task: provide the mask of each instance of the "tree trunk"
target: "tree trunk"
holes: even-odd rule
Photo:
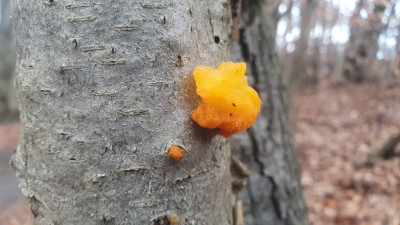
[[[316,12],[316,8],[320,2],[317,0],[304,0],[301,9],[301,13],[300,36],[296,43],[296,47],[292,57],[292,64],[291,71],[288,84],[290,97],[292,98],[297,92],[299,88],[303,85],[307,78],[306,57],[307,53],[310,34],[310,30],[314,27],[313,18],[314,20]]]
[[[9,10],[10,4],[9,0],[0,0],[1,6],[1,11],[0,34],[0,118],[5,117],[9,118],[10,115],[16,114],[17,108],[17,103],[15,93],[13,86],[13,76],[15,64],[15,53],[14,44],[12,40],[12,27]]]
[[[396,55],[394,59],[391,63],[391,70],[392,74],[396,77],[399,77],[400,75],[400,34],[396,39],[396,45],[395,49],[396,51]],[[400,30],[400,26],[398,26],[397,29],[398,33]]]
[[[368,13],[368,19],[362,19],[360,13],[366,3],[364,0],[359,0],[358,6],[356,7],[350,20],[350,36],[344,53],[345,59],[343,66],[343,71],[344,77],[350,81],[357,82],[362,82],[369,76],[378,72],[377,70],[376,59],[377,53],[379,49],[378,42],[379,37],[383,30],[382,27],[382,19],[389,1],[383,0],[374,0],[373,5],[373,11]]]
[[[396,77],[399,77],[400,75],[400,36],[399,34],[396,38],[396,44],[395,49],[396,53],[395,57],[391,63],[391,66],[390,64],[392,74]],[[397,32],[400,32],[400,24],[398,24],[397,27]],[[397,2],[395,0],[394,5],[395,6]]]
[[[156,224],[175,224],[178,215],[181,224],[233,224],[233,195],[231,189],[229,142],[212,131],[197,126],[190,117],[197,100],[192,72],[197,65],[217,66],[221,61],[228,61],[228,43],[231,18],[229,5],[224,0],[188,1],[93,1],[21,0],[14,2],[13,10],[18,54],[16,82],[21,112],[21,137],[18,148],[12,160],[23,194],[28,197],[34,224]],[[183,147],[188,152],[178,164],[165,155],[171,144]]]
[[[275,47],[275,36],[276,28],[274,24],[275,19],[271,16],[269,3],[261,3],[257,4],[252,1],[244,1],[242,13],[240,43],[232,43],[231,50],[233,59],[241,61],[245,60],[248,66],[249,80],[253,83],[263,102],[261,111],[255,124],[248,130],[232,137],[232,154],[245,163],[252,172],[247,182],[246,189],[239,194],[239,199],[243,202],[245,225],[273,225],[294,224],[299,225],[308,224],[307,212],[300,180],[300,170],[293,145],[288,116],[288,110],[284,95],[285,91],[282,82],[282,78],[279,69],[277,53]]]

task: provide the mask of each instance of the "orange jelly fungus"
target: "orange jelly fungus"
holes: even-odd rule
[[[256,91],[252,88],[248,86],[247,77],[244,76],[246,69],[246,63],[222,62],[220,66],[216,69],[210,67],[202,66],[197,67],[193,73],[197,88],[196,93],[202,98],[202,104],[193,112],[192,117],[200,126],[211,129],[219,128],[219,134],[227,138],[238,132],[248,128],[256,121],[257,115],[260,111],[261,101]]]
[[[169,151],[168,151],[167,155],[172,158],[177,162],[179,162],[182,158],[186,152],[187,151],[182,148],[177,146],[176,147],[173,143],[170,147]]]

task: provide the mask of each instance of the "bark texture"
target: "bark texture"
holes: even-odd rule
[[[233,43],[231,47],[232,57],[236,60],[245,60],[248,66],[247,73],[255,88],[258,92],[263,102],[261,111],[255,124],[248,130],[234,136],[231,145],[233,154],[248,166],[252,173],[247,181],[247,186],[239,195],[239,199],[243,202],[245,225],[273,225],[294,224],[299,225],[308,224],[307,212],[300,180],[300,170],[293,145],[288,116],[288,110],[285,102],[284,89],[278,63],[278,59],[275,47],[275,19],[271,17],[269,2],[244,1],[241,18],[240,40],[239,44]]]
[[[168,220],[176,221],[178,215],[181,224],[232,224],[233,201],[229,168],[230,155],[228,142],[214,132],[199,127],[189,118],[196,105],[195,85],[191,73],[199,64],[216,67],[221,61],[228,60],[228,42],[231,19],[229,4],[223,0],[187,1],[169,0],[162,1],[146,0],[122,1],[106,0],[96,1],[20,0],[13,3],[13,13],[17,43],[17,84],[21,115],[21,137],[18,148],[12,160],[22,191],[29,199],[34,224],[164,224]],[[187,152],[183,159],[178,163],[165,156],[171,143],[183,147]]]

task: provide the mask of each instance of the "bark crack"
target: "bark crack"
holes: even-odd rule
[[[208,9],[208,17],[211,28],[211,33],[213,37],[214,35],[214,27],[212,21],[210,9]]]
[[[245,39],[245,29],[243,28],[242,27],[239,31],[239,42],[241,49],[241,53],[244,60],[250,64],[251,75],[254,79],[254,83],[253,88],[258,92],[256,93],[260,93],[260,91],[258,85],[260,83],[259,78],[259,74],[257,68],[256,59],[256,55],[251,53]]]
[[[75,17],[67,18],[66,21],[69,22],[73,23],[75,22],[79,22],[94,21],[98,18],[94,16],[88,16],[86,17]]]
[[[245,35],[245,29],[243,28],[242,27],[239,31],[239,42],[241,50],[241,52],[242,56],[245,61],[249,61],[250,51],[249,53],[249,48],[246,42],[245,43],[245,38],[244,33]]]
[[[266,174],[264,170],[265,166],[263,162],[261,162],[260,157],[260,151],[256,138],[254,131],[251,127],[247,130],[247,131],[249,138],[250,138],[252,147],[254,160],[258,166],[259,168],[259,173],[262,177],[267,178],[272,187],[270,192],[270,196],[273,206],[275,213],[279,219],[283,218],[278,196],[278,186],[273,177],[269,175]],[[251,193],[249,193],[250,195],[250,199],[253,205],[255,200],[251,197]]]
[[[130,25],[120,25],[112,26],[111,29],[115,31],[131,31],[137,28],[139,26],[137,25],[132,24]]]
[[[66,10],[67,9],[73,9],[77,8],[90,7],[94,5],[94,3],[90,2],[82,2],[84,3],[80,3],[65,5]]]

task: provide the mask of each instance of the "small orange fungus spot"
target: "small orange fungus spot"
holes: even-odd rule
[[[168,151],[167,155],[172,158],[177,162],[179,162],[186,152],[187,151],[182,148],[177,146],[176,147],[173,143],[170,147],[169,152]]]
[[[238,132],[248,128],[255,122],[261,106],[261,101],[256,91],[252,88],[248,86],[247,77],[244,75],[247,67],[245,63],[222,62],[218,68],[214,69],[210,67],[202,66],[197,67],[193,73],[197,88],[196,92],[202,99],[202,104],[193,112],[192,117],[200,126],[211,129],[219,128],[219,134],[227,138]]]

